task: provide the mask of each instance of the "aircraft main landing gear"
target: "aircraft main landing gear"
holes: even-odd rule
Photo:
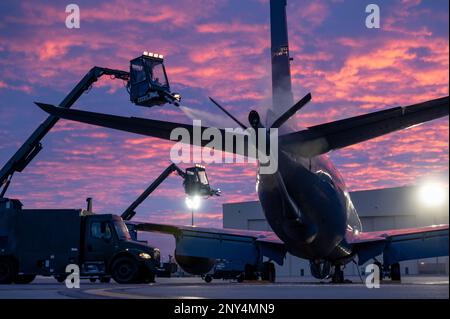
[[[400,282],[401,280],[401,274],[400,265],[398,262],[391,265],[390,266],[390,277],[392,281]]]
[[[261,275],[261,279],[264,281],[275,282],[276,277],[276,273],[275,266],[272,262],[264,262],[263,265],[263,269]]]
[[[374,265],[376,265],[378,267],[379,279],[382,280],[383,280],[384,276],[383,265],[382,266],[381,262],[375,260]]]

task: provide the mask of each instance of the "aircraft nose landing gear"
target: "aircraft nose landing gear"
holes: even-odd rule
[[[344,273],[342,269],[341,270],[341,265],[335,265],[334,267],[334,271],[332,277],[332,283],[344,283]]]
[[[337,263],[334,267],[332,277],[332,281],[330,282],[337,284],[348,283],[352,283],[352,281],[348,279],[345,279],[344,272],[342,268],[341,269],[342,265],[338,264]]]
[[[315,278],[320,279],[326,279],[331,278],[331,283],[335,284],[346,283],[350,283],[352,281],[344,279],[344,272],[341,264],[332,264],[328,261],[311,261],[310,266],[311,273]]]
[[[330,277],[331,271],[331,264],[327,261],[311,261],[310,264],[310,269],[311,273],[315,278],[320,279],[326,279]]]

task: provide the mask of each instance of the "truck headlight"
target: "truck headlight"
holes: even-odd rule
[[[150,259],[152,258],[151,255],[147,254],[149,253],[141,252],[139,255],[140,258],[145,259]]]

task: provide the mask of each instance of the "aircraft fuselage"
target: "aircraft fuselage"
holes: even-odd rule
[[[280,146],[278,161],[278,171],[274,174],[257,174],[257,191],[266,218],[273,230],[285,244],[290,254],[313,261],[328,261],[332,263],[345,263],[352,255],[352,250],[346,239],[349,233],[361,231],[361,223],[342,178],[330,159],[326,156],[320,156],[309,159],[300,157],[286,151]]]

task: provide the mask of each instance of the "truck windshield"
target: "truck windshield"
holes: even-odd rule
[[[115,221],[114,224],[115,229],[118,236],[120,240],[131,240],[131,238],[127,228],[125,224],[117,221]]]

